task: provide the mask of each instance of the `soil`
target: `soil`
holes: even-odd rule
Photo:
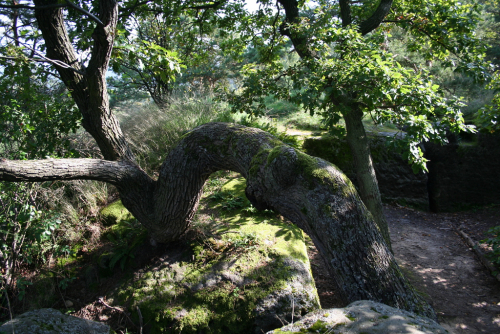
[[[457,232],[458,227],[463,226],[463,230],[477,243],[488,236],[484,233],[490,228],[500,224],[500,206],[485,208],[473,211],[457,213],[430,213],[397,206],[385,206],[385,213],[390,227],[393,251],[397,260],[407,277],[418,291],[422,293],[436,311],[440,324],[451,333],[500,333],[500,284],[481,263],[472,249]],[[324,269],[322,261],[314,248],[310,246],[310,255],[322,308],[341,307],[342,305],[335,294],[335,289]]]

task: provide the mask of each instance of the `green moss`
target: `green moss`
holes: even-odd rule
[[[301,328],[299,332],[293,331],[283,331],[279,329],[273,331],[274,334],[282,334],[303,333],[314,333],[323,334],[332,333],[332,329],[328,324],[328,323],[321,320],[317,320],[314,324],[307,328]],[[344,324],[340,324],[338,325],[342,325]]]
[[[249,170],[249,175],[251,176],[255,176],[264,162],[270,151],[271,150],[266,149],[262,149],[264,150],[259,151],[252,159]]]
[[[310,183],[311,188],[315,187],[318,180],[320,183],[327,184],[330,186],[335,186],[337,183],[329,172],[323,168],[318,165],[318,159],[310,156],[300,151],[296,151],[298,159],[298,172],[302,173],[307,178]]]
[[[248,333],[254,331],[255,309],[258,302],[271,293],[284,288],[292,274],[283,260],[290,257],[308,263],[307,252],[302,231],[294,225],[279,221],[277,214],[268,213],[248,215],[244,210],[235,210],[226,216],[223,223],[214,230],[214,237],[198,240],[191,244],[192,253],[187,255],[184,261],[145,273],[121,286],[117,291],[118,299],[122,303],[128,302],[132,311],[139,307],[145,323],[151,324],[151,333],[197,333],[201,330],[208,333]],[[243,178],[228,181],[220,190],[246,198],[244,194],[246,184]],[[211,201],[210,207],[220,205],[215,201]],[[227,280],[223,277],[234,277]]]
[[[113,225],[122,221],[123,220],[130,220],[134,218],[130,212],[125,208],[120,200],[112,203],[107,206],[101,210],[101,215],[103,219],[103,225],[108,226]]]

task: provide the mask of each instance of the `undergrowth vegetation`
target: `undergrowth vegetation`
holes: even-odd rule
[[[109,223],[101,211],[103,207],[116,200],[118,196],[113,186],[93,181],[75,181],[35,183],[0,183],[0,248],[1,282],[2,286],[0,320],[4,320],[30,309],[57,306],[69,311],[74,309],[66,305],[66,290],[81,278],[90,276],[107,277],[117,271],[125,271],[128,265],[134,262],[137,250],[147,241],[147,233],[133,217],[125,217],[122,221]],[[152,103],[144,100],[118,103],[116,107],[124,132],[128,134],[139,163],[149,174],[154,176],[171,148],[184,133],[197,126],[212,121],[234,122],[260,128],[271,133],[291,146],[299,147],[301,143],[296,137],[287,135],[285,131],[294,115],[287,104],[276,103],[274,111],[282,116],[279,120],[268,117],[251,119],[242,114],[232,114],[225,103],[217,102],[210,92],[196,93],[183,91],[173,94],[167,107],[160,109]],[[244,199],[229,192],[221,192],[220,188],[228,179],[227,173],[219,172],[208,180],[205,189],[206,195],[217,202],[217,210],[221,215],[207,217],[202,215],[193,224],[193,230],[207,237],[226,215],[230,215],[236,210],[252,215],[257,211]],[[80,130],[68,137],[73,154],[84,157],[100,158],[95,142],[88,134]],[[250,246],[255,243],[255,235],[251,234],[234,235],[227,241],[235,247]],[[89,261],[98,264],[98,269],[89,269],[85,264]],[[306,118],[299,114],[302,126],[308,127]],[[89,288],[97,289],[97,280]],[[309,128],[319,128],[318,124]]]

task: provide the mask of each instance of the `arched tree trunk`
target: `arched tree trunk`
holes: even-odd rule
[[[375,224],[371,215],[362,202],[348,178],[333,165],[321,159],[309,156],[284,144],[269,134],[260,130],[226,123],[210,123],[199,127],[186,134],[169,154],[161,168],[158,180],[153,181],[133,163],[121,161],[117,162],[85,159],[71,159],[28,161],[0,161],[0,180],[11,181],[39,181],[61,179],[93,179],[113,183],[118,187],[124,204],[148,229],[151,235],[159,242],[175,241],[188,227],[197,207],[204,183],[211,173],[225,168],[241,173],[247,180],[247,196],[257,209],[271,208],[290,220],[309,234],[322,255],[345,303],[366,299],[373,300],[435,318],[433,310],[408,284]]]

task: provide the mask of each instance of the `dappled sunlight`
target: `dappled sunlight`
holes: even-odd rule
[[[447,220],[438,220],[432,217],[432,214],[403,209],[392,209],[387,210],[393,244],[393,250],[398,263],[406,277],[411,283],[427,300],[431,300],[441,325],[451,332],[459,334],[472,333],[489,333],[500,332],[500,285],[483,267],[469,248],[454,231]]]

